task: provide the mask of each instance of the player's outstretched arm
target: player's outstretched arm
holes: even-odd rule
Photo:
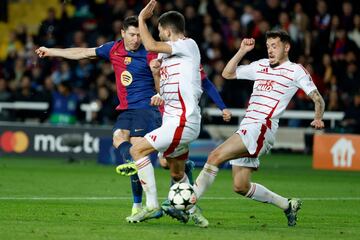
[[[232,115],[231,111],[227,109],[225,103],[224,103],[222,98],[216,88],[214,84],[206,77],[202,80],[202,87],[204,90],[213,101],[220,110],[222,111],[223,119],[225,122],[229,122],[231,119]]]
[[[318,91],[319,90],[315,90],[309,93],[311,94],[308,95],[313,101],[315,105],[315,115],[314,119],[311,123],[311,127],[312,126],[317,129],[321,129],[324,128],[323,116],[325,108],[325,103],[322,97]]]
[[[47,48],[43,46],[35,50],[35,52],[40,58],[49,57],[61,57],[74,60],[96,57],[96,53],[95,48],[68,48],[64,49],[56,48]]]
[[[241,45],[238,51],[233,57],[227,64],[224,69],[222,73],[222,76],[226,79],[236,79],[236,69],[239,63],[246,54],[246,53],[250,51],[254,48],[255,44],[255,39],[252,38],[248,39],[246,38],[242,40]]]
[[[147,50],[152,52],[161,53],[165,53],[170,54],[172,53],[172,49],[170,45],[164,42],[155,41],[148,29],[146,24],[146,20],[150,18],[153,14],[153,11],[156,5],[156,0],[151,0],[140,13],[138,18],[139,20],[139,27],[140,35],[143,44],[146,49]]]

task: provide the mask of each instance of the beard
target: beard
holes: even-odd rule
[[[275,68],[275,67],[279,66],[279,62],[273,64],[269,64],[269,65],[271,68]]]

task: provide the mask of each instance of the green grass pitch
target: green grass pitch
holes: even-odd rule
[[[261,183],[270,189],[286,197],[301,197],[304,203],[299,215],[298,225],[292,229],[287,226],[285,217],[280,208],[246,199],[232,192],[231,170],[221,170],[213,186],[199,202],[210,222],[209,229],[196,228],[192,223],[182,224],[166,216],[160,219],[136,224],[128,224],[124,219],[130,212],[131,204],[129,179],[116,174],[113,166],[101,166],[92,161],[69,164],[62,160],[38,159],[0,158],[0,240],[23,239],[73,239],[185,239],[318,239],[360,239],[360,172],[315,171],[311,169],[311,156],[297,155],[272,154],[263,158],[260,170],[254,174],[253,181]],[[169,188],[169,174],[167,170],[157,169],[156,176],[160,200],[164,199]],[[198,168],[194,174],[195,178],[199,172]]]

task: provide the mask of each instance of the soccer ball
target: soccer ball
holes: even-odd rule
[[[190,184],[186,183],[175,183],[175,184],[171,186],[168,196],[169,201],[172,206],[179,210],[188,210],[193,206],[196,204],[197,198],[194,191],[192,186]]]

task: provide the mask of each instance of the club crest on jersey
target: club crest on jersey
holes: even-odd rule
[[[262,81],[254,88],[259,91],[264,91],[269,92],[273,90],[273,81]]]
[[[133,79],[132,75],[128,70],[127,72],[126,70],[122,72],[120,78],[121,78],[121,82],[123,86],[128,86],[132,83]]]
[[[266,73],[268,73],[268,67],[266,67],[262,69],[259,71]]]
[[[129,65],[131,63],[132,59],[131,57],[125,57],[124,59],[124,63],[125,65]]]

